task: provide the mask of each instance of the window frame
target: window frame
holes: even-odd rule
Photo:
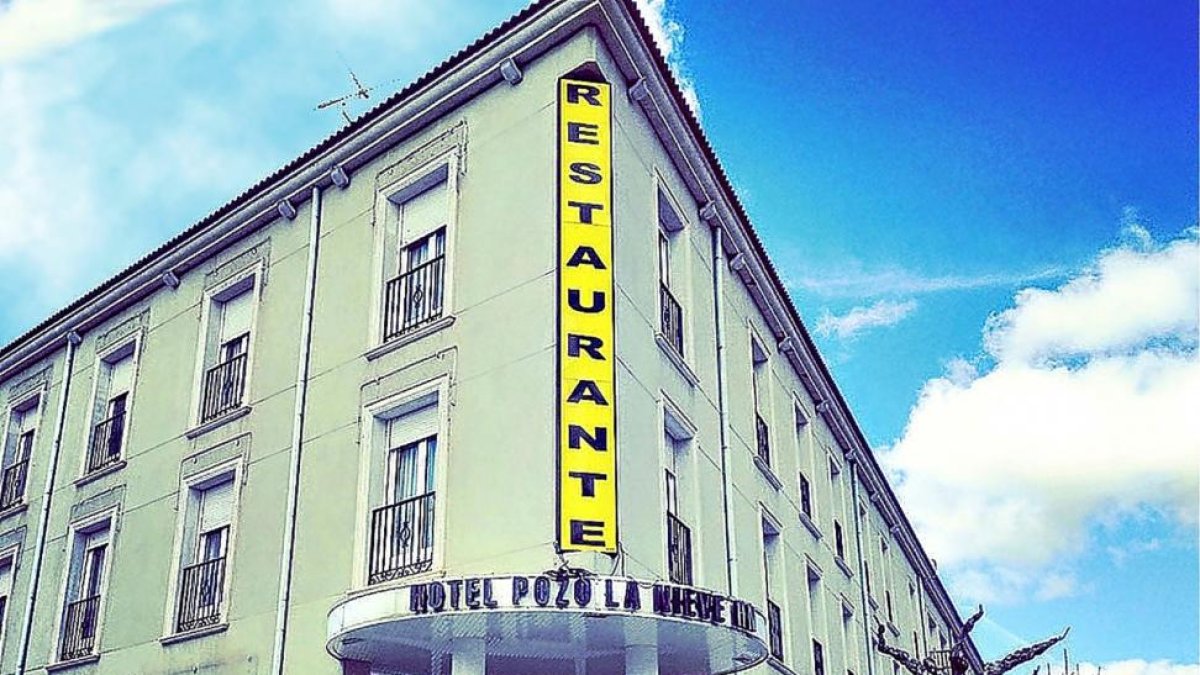
[[[111,387],[111,373],[105,375],[105,369],[126,358],[130,358],[130,383],[126,399],[122,437],[116,466],[127,460],[127,453],[133,415],[132,411],[140,372],[140,360],[143,341],[143,331],[139,331],[96,353],[90,398],[90,413],[85,431],[84,448],[81,459],[78,476],[82,478],[107,471],[108,467],[92,472],[88,472],[88,462],[96,426],[107,418],[100,411],[100,386],[102,377],[107,377]],[[111,360],[114,355],[129,349],[129,355],[117,357],[115,362]]]
[[[378,507],[378,497],[387,487],[380,488],[373,483],[377,479],[386,482],[388,448],[386,440],[387,426],[390,420],[403,416],[407,410],[420,410],[419,403],[428,397],[436,397],[437,419],[436,435],[437,443],[434,460],[434,494],[445,496],[448,483],[448,455],[451,450],[449,431],[449,375],[440,375],[362,406],[360,413],[360,447],[368,450],[359,454],[358,483],[352,563],[351,590],[386,588],[411,582],[414,575],[369,585],[369,557],[370,535],[369,520],[374,509]],[[444,499],[442,504],[435,501],[434,512],[431,574],[444,569],[446,533],[445,506]]]
[[[67,557],[63,570],[50,648],[49,664],[59,664],[80,661],[98,660],[102,652],[101,645],[117,542],[120,528],[120,505],[115,505],[68,522],[67,539],[69,544],[66,550]],[[107,527],[108,537],[101,575],[101,586],[96,613],[94,635],[94,646],[91,654],[73,659],[60,659],[67,608],[69,604],[86,598],[81,596],[71,600],[72,585],[82,586],[85,572],[83,568],[86,564],[86,548],[79,553],[78,580],[74,579],[76,551],[81,545],[86,547],[86,537]]]
[[[411,334],[423,335],[422,328],[447,325],[455,315],[455,273],[458,225],[461,202],[460,188],[461,148],[448,149],[406,172],[398,178],[376,188],[373,210],[374,236],[373,271],[367,341],[370,350],[394,343],[403,344]],[[423,234],[432,234],[439,229],[444,230],[444,254],[442,289],[441,316],[427,324],[389,339],[384,338],[384,314],[385,288],[389,281],[401,273],[401,256],[407,245],[414,242],[406,240],[402,227],[402,204],[441,182],[434,179],[435,175],[443,172],[447,194],[446,224]],[[389,246],[389,232],[393,233],[394,246]],[[389,260],[394,260],[394,270],[389,265]]]
[[[33,459],[36,452],[47,402],[48,385],[43,384],[14,398],[12,402],[7,405],[4,426],[0,430],[3,434],[0,439],[4,446],[0,448],[0,480],[6,470],[16,463],[17,442],[14,442],[10,455],[9,439],[16,414],[32,414],[33,418],[32,430],[33,434],[29,449],[28,465],[21,497],[4,511],[14,510],[29,503],[29,483],[32,475]]]
[[[167,589],[165,614],[161,639],[165,639],[205,632],[227,624],[232,599],[231,586],[239,525],[240,502],[245,480],[245,459],[239,456],[185,476],[180,479],[176,500],[178,505],[169,580]],[[184,569],[195,561],[199,553],[193,553],[191,563],[184,554],[185,549],[198,550],[201,534],[199,530],[203,491],[223,482],[227,477],[233,482],[229,521],[225,544],[225,569],[222,584],[222,604],[216,625],[181,632],[176,630],[179,612],[179,596]],[[194,518],[194,537],[189,537],[188,528]]]
[[[17,574],[19,570],[21,544],[13,544],[0,550],[0,567],[7,564],[10,570],[9,575],[9,588],[7,594],[0,596],[4,598],[4,606],[0,613],[0,654],[2,654],[7,636],[7,624],[12,611],[13,592],[16,587]]]
[[[191,402],[189,428],[193,430],[219,424],[236,416],[241,409],[251,409],[258,318],[264,286],[263,281],[266,270],[265,261],[258,260],[219,284],[204,290],[201,301],[201,316]],[[242,387],[242,399],[239,406],[224,412],[210,420],[202,420],[202,409],[204,401],[204,381],[208,370],[224,362],[220,359],[221,344],[219,324],[213,324],[224,316],[216,310],[219,306],[243,293],[250,293],[250,324],[246,349],[246,370]]]

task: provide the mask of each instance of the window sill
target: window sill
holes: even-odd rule
[[[79,488],[99,479],[114,473],[118,472],[126,466],[126,460],[122,459],[112,464],[87,474],[78,478],[74,481],[74,485]]]
[[[230,411],[219,417],[187,430],[185,434],[188,439],[194,439],[228,423],[248,415],[252,409],[249,405],[243,405]]]
[[[661,332],[656,332],[655,337],[656,342],[661,351],[666,355],[673,365],[690,385],[694,387],[699,384],[699,378],[687,363],[685,359],[675,348]]]
[[[799,513],[799,518],[801,522],[808,530],[816,540],[820,540],[823,536],[818,526],[807,515],[802,512]]]
[[[226,622],[220,623],[193,630],[161,637],[159,641],[161,645],[166,646],[201,638],[212,635],[221,633],[227,630],[230,625]]]
[[[28,506],[28,502],[24,500],[23,501],[0,512],[0,520],[2,520],[21,513],[27,510]]]
[[[834,555],[835,564],[838,566],[848,579],[852,579],[854,575],[852,570],[844,559],[845,558]]]
[[[364,356],[368,361],[372,361],[414,342],[418,341],[453,325],[456,319],[455,315],[447,315],[431,323],[394,338],[367,351]]]
[[[96,663],[101,659],[99,653],[86,656],[50,664],[46,666],[47,673],[56,672],[69,669],[76,667]]]
[[[756,466],[762,475],[773,488],[777,491],[782,490],[782,482],[771,468],[761,457],[756,454],[754,460]]]

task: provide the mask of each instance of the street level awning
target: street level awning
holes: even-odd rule
[[[762,613],[750,603],[700,588],[614,577],[533,575],[442,579],[370,589],[339,602],[329,613],[327,650],[337,658],[370,663],[373,672],[408,674],[449,672],[448,657],[466,640],[482,645],[488,673],[538,673],[576,675],[579,666],[589,675],[625,674],[626,658],[631,649],[657,655],[658,672],[668,675],[694,673],[730,673],[748,668],[767,658],[766,623]]]

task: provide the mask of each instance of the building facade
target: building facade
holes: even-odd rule
[[[923,658],[945,648],[961,621],[807,333],[632,0],[545,0],[535,3],[412,84],[0,351],[0,419],[4,432],[0,488],[0,673],[607,673],[788,672],[818,675],[895,675],[895,665],[872,649],[874,631]]]

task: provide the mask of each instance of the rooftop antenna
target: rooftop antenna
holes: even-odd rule
[[[355,88],[353,92],[319,103],[314,110],[322,110],[337,106],[346,122],[350,124],[352,120],[348,112],[347,103],[353,99],[369,99],[371,93],[378,85],[369,87],[365,86],[346,62],[342,54],[338,51],[338,57],[346,68]]]

